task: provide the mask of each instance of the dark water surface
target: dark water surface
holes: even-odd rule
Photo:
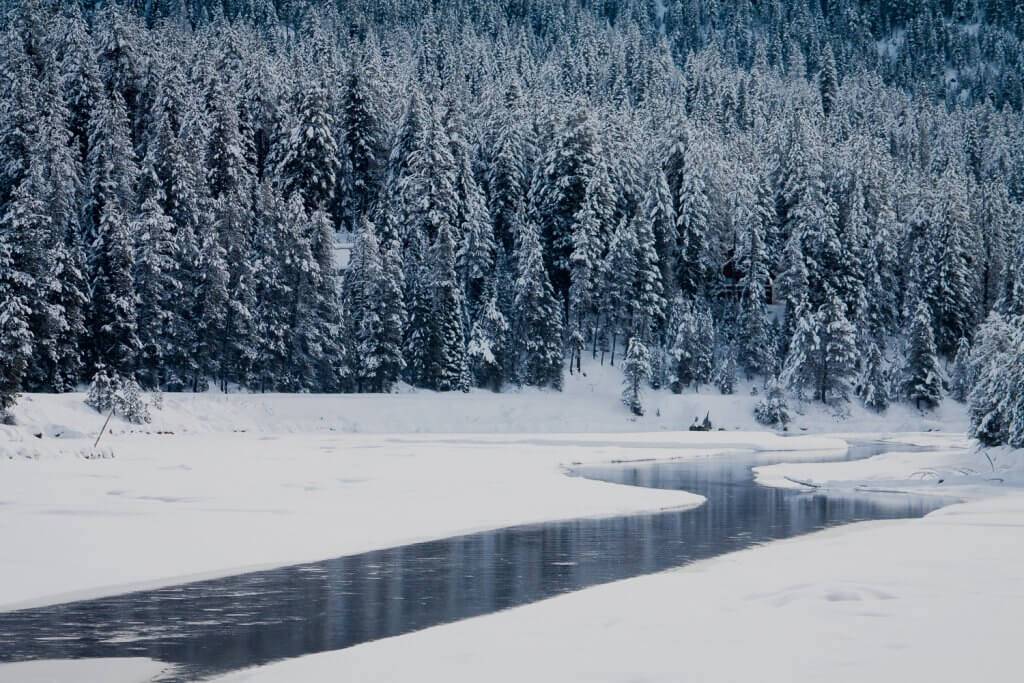
[[[180,665],[167,680],[190,680],[279,659],[336,649],[517,606],[590,586],[664,570],[766,542],[856,521],[919,517],[946,504],[948,500],[888,494],[839,496],[775,489],[754,484],[751,466],[792,460],[793,453],[713,456],[686,461],[577,467],[572,473],[593,479],[663,489],[682,489],[704,495],[708,502],[695,509],[603,519],[588,519],[520,526],[173,587],[0,614],[0,663],[30,659],[140,656]],[[906,446],[856,445],[846,455],[818,460],[861,458]]]

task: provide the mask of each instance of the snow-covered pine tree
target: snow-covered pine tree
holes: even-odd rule
[[[680,297],[675,302],[673,316],[676,325],[673,339],[669,354],[671,360],[670,379],[670,387],[674,393],[681,393],[684,388],[692,384],[698,392],[701,385],[711,381],[713,369],[714,335],[713,321],[709,310],[698,301],[687,300]]]
[[[1019,431],[1021,413],[1013,403],[1021,399],[1013,394],[1012,378],[1021,376],[1019,367],[1024,348],[1020,347],[1014,348],[1014,331],[1009,319],[993,311],[979,329],[971,354],[971,373],[976,379],[968,397],[969,414],[971,423],[969,434],[987,446],[996,446],[1008,443],[1015,423]],[[1024,341],[1018,334],[1018,344]]]
[[[335,120],[324,88],[319,84],[308,84],[303,90],[295,122],[289,134],[285,153],[278,171],[284,194],[289,196],[296,192],[302,196],[307,213],[319,208],[329,208],[335,195],[340,168],[340,159],[338,145],[335,135]]]
[[[350,375],[357,391],[389,392],[398,379],[404,366],[402,355],[402,337],[404,321],[404,303],[401,282],[401,264],[395,247],[388,246],[383,251],[378,242],[374,224],[363,214],[348,268],[344,275],[345,340],[349,347],[346,355]]]
[[[651,224],[643,217],[638,215],[633,220],[632,231],[636,236],[637,253],[635,259],[636,275],[632,300],[633,310],[633,328],[640,336],[641,341],[648,341],[660,337],[666,318],[666,302],[655,235],[651,228]]]
[[[784,389],[782,384],[776,376],[766,383],[764,398],[755,406],[755,419],[761,424],[780,427],[785,430],[791,419]]]
[[[906,399],[914,402],[917,408],[934,408],[942,401],[942,375],[937,356],[932,318],[929,308],[925,303],[920,303],[909,328],[903,383],[903,394]]]
[[[598,278],[600,271],[600,251],[599,236],[602,231],[600,224],[602,208],[599,203],[600,196],[596,181],[592,180],[587,189],[587,194],[582,207],[575,216],[571,231],[573,245],[569,259],[570,281],[568,296],[569,318],[567,322],[571,337],[577,342],[570,345],[570,372],[574,363],[579,370],[582,352],[582,345],[588,337],[592,336],[595,315]]]
[[[937,208],[938,214],[932,222],[933,231],[929,236],[931,249],[926,274],[928,289],[925,296],[931,308],[937,349],[948,357],[955,354],[960,338],[970,338],[976,310],[976,296],[975,277],[970,264],[974,233],[965,194],[966,179],[950,167],[944,175],[939,188],[941,203]]]
[[[877,344],[872,344],[865,357],[864,366],[858,386],[858,395],[866,407],[877,412],[884,412],[890,404],[890,380],[881,349]]]
[[[743,274],[739,284],[741,290],[739,306],[737,345],[737,360],[749,379],[756,374],[768,374],[774,363],[770,326],[765,306],[766,292],[769,276],[769,266],[762,221],[756,210],[756,196],[749,190],[737,203],[733,218],[734,228],[741,237],[740,243],[741,247],[737,256],[737,267]]]
[[[100,413],[109,413],[114,406],[114,396],[121,380],[114,374],[113,378],[102,364],[98,364],[88,389],[85,404]]]
[[[598,298],[601,316],[602,333],[609,342],[611,354],[611,364],[614,366],[619,337],[625,335],[629,336],[634,332],[633,328],[637,277],[637,257],[639,250],[635,226],[632,222],[623,221],[619,225],[608,246],[608,251],[600,267],[600,286]]]
[[[669,155],[669,163],[678,158],[685,158],[680,168],[668,168],[670,188],[675,180],[677,246],[674,266],[676,286],[680,294],[687,297],[703,296],[713,272],[709,248],[709,240],[711,207],[704,176],[704,149],[694,142],[694,133],[687,128],[681,133],[678,141]],[[683,149],[675,152],[680,145]]]
[[[164,366],[170,351],[167,342],[170,331],[175,327],[174,320],[180,285],[176,277],[174,244],[172,238],[174,227],[155,198],[151,197],[143,203],[140,212],[132,222],[131,231],[134,237],[135,267],[133,278],[138,297],[137,318],[140,347],[138,374],[148,387],[158,387],[164,384]]]
[[[627,351],[622,365],[624,374],[622,400],[634,415],[643,416],[642,394],[644,385],[649,382],[652,372],[650,354],[645,344],[637,337],[631,337],[628,342]]]
[[[816,316],[809,305],[805,302],[791,314],[795,321],[793,334],[789,344],[788,354],[779,379],[785,388],[802,400],[809,389],[817,394],[819,378],[821,374],[822,342],[819,336],[820,327]]]
[[[140,345],[137,327],[137,295],[134,282],[134,255],[127,221],[117,201],[107,201],[103,204],[94,251],[92,294],[90,320],[93,343],[93,363],[102,363],[118,376],[130,376],[136,367]]]
[[[451,153],[451,146],[437,107],[430,107],[423,110],[422,128],[413,148],[408,152],[405,171],[400,180],[399,187],[405,225],[405,242],[410,240],[409,233],[417,231],[423,234],[430,245],[438,238],[442,225],[446,224],[452,232],[452,238],[457,239],[456,231],[461,228],[460,221],[461,204],[456,187],[458,176],[455,160]]]
[[[76,6],[65,25],[67,29],[63,45],[64,51],[60,66],[64,89],[64,96],[69,112],[68,127],[72,135],[77,159],[84,160],[88,154],[89,142],[90,113],[94,105],[103,94],[103,88],[93,38],[89,33],[89,26]]]
[[[510,254],[515,248],[514,222],[518,204],[526,201],[529,180],[527,142],[524,136],[523,121],[521,117],[522,95],[517,83],[513,82],[507,89],[503,106],[497,110],[490,124],[490,138],[493,142],[486,171],[486,181],[490,212],[494,225],[495,238],[504,248]]]
[[[29,385],[36,390],[71,391],[81,379],[84,361],[83,351],[87,342],[84,318],[88,295],[84,271],[85,259],[81,238],[80,207],[84,197],[82,165],[75,142],[68,127],[69,113],[62,100],[57,65],[47,61],[46,97],[51,101],[42,117],[33,156],[42,169],[43,180],[39,185],[45,213],[49,219],[49,230],[35,247],[44,253],[43,274],[35,276],[38,294],[44,311],[41,329],[34,332],[36,356],[29,375]]]
[[[731,347],[727,347],[723,351],[714,374],[715,383],[721,394],[726,395],[730,395],[734,393],[737,379],[737,372],[738,366],[736,353]]]
[[[576,219],[589,195],[594,203],[599,228],[608,231],[610,227],[607,222],[614,210],[613,201],[604,200],[615,195],[601,157],[602,153],[592,115],[586,106],[580,106],[570,114],[560,128],[558,136],[540,163],[529,190],[531,220],[537,221],[544,246],[543,254],[556,299],[568,303],[572,267],[571,258],[575,248],[574,229],[580,225]]]
[[[1009,433],[1006,443],[1013,448],[1024,448],[1024,317],[1017,316],[1009,320],[1010,328],[1008,362],[1006,373],[1009,390],[1005,396],[1008,402],[1007,411],[1009,418]]]
[[[835,59],[831,45],[827,42],[821,56],[821,69],[819,73],[818,82],[822,110],[827,118],[836,110],[838,91],[838,78]]]
[[[473,175],[468,147],[464,141],[458,147],[460,153],[457,159],[456,187],[462,208],[460,215],[462,222],[456,231],[460,238],[456,259],[467,304],[471,315],[479,305],[485,283],[493,274],[495,251],[494,227],[487,210],[486,198]],[[460,139],[465,133],[459,130]]]
[[[251,153],[241,127],[235,95],[221,78],[214,78],[209,96],[209,106],[210,128],[208,138],[207,157],[205,162],[207,182],[210,194],[215,200],[224,197],[241,197],[252,191],[253,175],[249,160]]]
[[[490,388],[494,391],[500,391],[506,379],[506,369],[507,339],[509,332],[509,326],[505,316],[500,309],[495,278],[491,278],[486,282],[477,314],[471,329],[467,353],[468,362],[476,382],[477,386]]]
[[[429,374],[431,386],[440,391],[463,390],[467,388],[463,383],[466,377],[465,335],[462,323],[463,305],[456,270],[455,244],[454,231],[445,221],[438,226],[437,239],[431,250],[430,261],[432,278],[431,285],[433,303],[432,308],[431,360]]]
[[[367,67],[368,58],[354,59],[344,77],[343,99],[341,113],[341,156],[343,160],[341,199],[343,206],[342,216],[345,225],[355,231],[360,217],[368,212],[376,203],[386,156],[383,124],[379,110],[378,82],[368,76],[375,75]]]
[[[671,289],[674,283],[673,270],[673,257],[678,237],[674,202],[664,171],[659,168],[652,173],[644,206],[644,217],[648,223],[648,229],[654,234],[654,242],[666,300],[671,298]]]
[[[403,354],[406,364],[405,372],[407,380],[411,385],[425,387],[430,386],[431,378],[430,373],[432,338],[432,291],[430,285],[430,272],[427,257],[426,236],[418,231],[409,234],[409,241],[405,249],[403,266],[405,275],[405,297],[408,319],[404,335],[404,349]]]
[[[8,284],[10,297],[23,303],[29,309],[27,320],[32,341],[30,358],[20,382],[26,388],[34,388],[33,376],[52,355],[54,341],[52,311],[47,300],[53,290],[60,287],[53,277],[52,249],[56,241],[51,217],[44,203],[48,194],[42,155],[36,140],[29,144],[29,155],[20,181],[15,188],[0,222],[0,230],[5,231],[12,271]]]
[[[9,239],[9,234],[6,229],[0,229],[0,423],[6,423],[22,388],[22,383],[32,352],[32,338],[29,326],[30,309],[24,293],[29,282],[28,276],[17,268]]]
[[[562,320],[561,309],[544,266],[542,250],[537,225],[525,218],[521,209],[516,220],[517,234],[517,275],[514,287],[514,310],[516,314],[508,349],[515,359],[517,380],[526,385],[561,389],[563,368],[562,347]]]
[[[846,317],[845,306],[836,294],[826,294],[827,299],[819,311],[818,317],[820,346],[822,354],[821,373],[817,388],[818,398],[825,403],[845,402],[849,400],[856,374],[858,359],[856,330]]]
[[[785,316],[782,332],[786,341],[785,348],[788,349],[788,340],[793,338],[799,318],[798,310],[804,305],[808,303],[809,291],[809,281],[800,240],[798,235],[793,235],[786,242],[782,259],[782,269],[776,280],[776,287],[778,295],[785,304]]]
[[[135,186],[139,173],[131,143],[129,124],[123,99],[116,92],[101,97],[95,104],[89,120],[89,149],[87,161],[88,183],[88,198],[85,204],[85,215],[87,230],[87,246],[91,261],[96,258],[94,242],[99,236],[103,213],[108,205],[112,206],[109,215],[126,216],[134,208]]]
[[[954,361],[949,383],[950,395],[955,401],[965,402],[971,390],[973,383],[970,360],[971,354],[971,347],[966,338],[961,338]]]
[[[142,394],[141,388],[134,377],[120,378],[112,397],[114,409],[128,422],[134,424],[145,424],[151,422],[151,417],[148,406]]]
[[[895,212],[887,201],[880,206],[869,235],[864,277],[865,294],[867,306],[863,316],[866,327],[866,332],[879,339],[892,334],[896,327],[899,317],[901,288],[898,275],[900,268],[898,249],[899,226]]]
[[[221,340],[224,336],[228,310],[228,271],[225,252],[218,239],[212,222],[207,222],[196,236],[198,241],[197,260],[192,269],[196,276],[189,281],[192,290],[185,295],[191,304],[186,326],[191,330],[187,347],[189,351],[189,383],[192,391],[206,391],[210,378],[223,379],[224,371]]]
[[[417,87],[412,87],[410,97],[390,150],[383,189],[384,195],[379,205],[376,223],[380,240],[385,243],[397,239],[405,245],[411,238],[407,236],[409,217],[415,208],[406,204],[406,199],[416,200],[415,193],[407,193],[404,188],[410,184],[410,168],[415,154],[425,155],[424,147],[428,144],[428,138],[431,114],[424,105],[422,96]],[[380,214],[390,214],[390,221]]]

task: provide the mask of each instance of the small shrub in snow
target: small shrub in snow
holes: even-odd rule
[[[134,377],[121,380],[114,395],[114,407],[116,412],[129,422],[136,424],[150,423],[151,419],[148,406],[142,394],[141,389]]]
[[[116,374],[108,374],[104,367],[100,367],[94,376],[85,403],[100,413],[107,413],[112,410],[133,424],[141,424],[150,422],[149,408],[144,398],[140,387],[134,378],[122,378]]]
[[[113,378],[107,374],[106,369],[100,364],[91,382],[87,396],[85,400],[86,405],[101,413],[107,413],[114,407],[114,396],[117,386],[116,374]]]
[[[755,419],[761,424],[783,428],[790,422],[791,418],[784,391],[778,379],[772,379],[766,388],[765,397],[755,406]]]

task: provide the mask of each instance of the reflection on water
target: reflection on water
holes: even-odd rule
[[[921,516],[949,501],[884,494],[837,497],[755,486],[750,466],[785,460],[786,454],[709,457],[695,461],[579,467],[573,474],[601,480],[664,489],[683,489],[704,495],[708,502],[697,509],[605,519],[589,519],[516,527],[157,590],[0,614],[0,662],[39,658],[143,656],[181,665],[170,679],[186,680],[283,658],[336,649],[528,603],[573,590],[670,568],[773,540],[856,521]],[[844,458],[863,457],[884,451],[883,445],[856,448]]]

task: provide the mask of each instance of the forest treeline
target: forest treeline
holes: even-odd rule
[[[988,443],[1024,444],[1024,263],[1020,8],[1015,2],[784,1],[749,3],[542,0],[318,3],[259,0],[84,3],[6,1],[0,73],[0,411],[10,408],[18,391],[68,391],[102,373],[164,390],[204,390],[211,383],[260,391],[390,391],[399,381],[441,391],[512,384],[559,388],[564,374],[605,362],[624,367],[627,405],[641,413],[643,386],[732,390],[738,376],[760,379],[766,387],[765,422],[784,422],[786,396],[841,405],[855,399],[878,411],[900,399],[928,409],[948,394],[970,402],[976,434]],[[351,257],[341,270],[338,244],[351,244]]]

